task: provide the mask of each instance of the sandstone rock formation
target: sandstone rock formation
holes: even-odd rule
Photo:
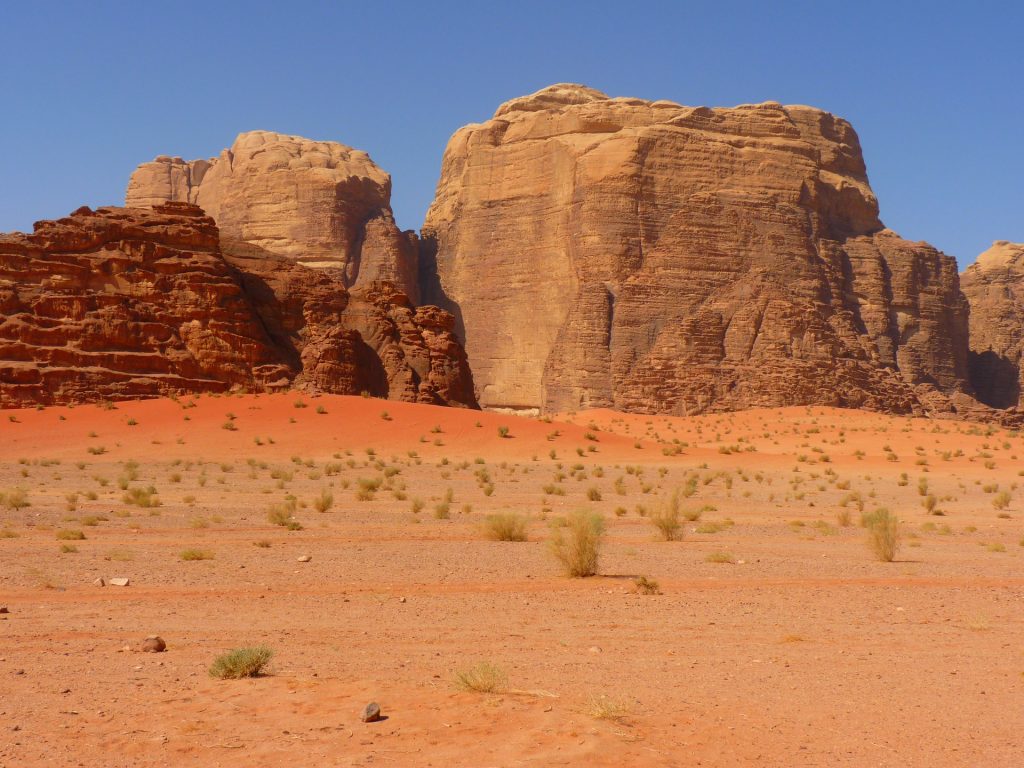
[[[557,85],[501,105],[491,120],[459,129],[447,145],[436,197],[425,222],[421,272],[423,296],[456,314],[482,406],[550,410],[606,406],[635,411],[685,413],[756,406],[823,404],[908,412],[927,410],[928,394],[966,391],[967,312],[954,260],[926,244],[906,242],[881,224],[855,132],[847,122],[817,109],[773,103],[714,109],[615,97],[579,85]]]
[[[1024,355],[1024,244],[998,241],[961,274],[962,288],[970,303],[970,344],[969,367],[970,379],[979,400],[996,408],[1024,407],[1022,359]]]
[[[277,256],[223,255],[216,224],[199,209],[186,203],[167,203],[148,209],[82,208],[63,220],[38,222],[33,234],[0,235],[0,406],[20,406],[245,388],[260,390],[294,386],[311,391],[354,394],[365,390],[377,396],[439,404],[474,405],[472,382],[461,347],[451,332],[455,319],[435,307],[412,308],[407,297],[388,283],[371,283],[349,294],[339,269],[313,269]]]
[[[248,243],[309,266],[333,267],[343,270],[345,287],[358,287],[382,280],[390,281],[418,304],[417,265],[418,246],[415,234],[398,230],[390,206],[391,179],[365,153],[334,142],[322,142],[264,131],[241,133],[230,148],[222,151],[219,157],[188,162],[176,157],[161,156],[140,166],[132,175],[126,192],[126,205],[137,208],[175,200],[200,205],[217,223],[225,238]]]

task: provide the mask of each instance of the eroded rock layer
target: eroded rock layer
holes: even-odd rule
[[[882,226],[856,134],[847,122],[814,108],[770,103],[715,109],[608,96],[580,85],[558,85],[502,105],[489,121],[458,130],[446,148],[437,194],[424,226],[423,287],[425,298],[456,313],[482,406],[558,410],[590,406],[675,413],[808,403],[908,412],[926,409],[923,393],[966,390],[967,311],[954,260],[926,244],[908,242]]]
[[[414,310],[405,295],[386,282],[370,283],[350,293],[339,269],[313,269],[280,257],[224,256],[216,225],[201,209],[186,203],[168,203],[145,209],[83,208],[63,219],[36,223],[34,234],[0,235],[0,406],[63,403],[245,388],[259,391],[294,386],[307,390],[354,395],[364,391],[379,397],[443,404],[475,406],[471,378],[449,314],[431,306]]]
[[[1024,372],[1021,367],[1024,354],[1024,243],[997,241],[961,274],[961,286],[970,303],[970,348],[969,363],[970,379],[980,401],[997,408],[1024,407]]]
[[[164,156],[139,166],[129,179],[125,204],[131,207],[151,206],[172,200],[197,204],[215,219],[224,237],[250,244],[306,265],[341,269],[346,287],[359,287],[385,279],[418,303],[417,270],[418,247],[415,234],[398,230],[390,206],[391,178],[363,152],[335,142],[323,142],[265,131],[244,132],[216,158],[190,161]]]

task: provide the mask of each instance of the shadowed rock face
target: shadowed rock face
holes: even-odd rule
[[[679,413],[807,403],[908,412],[924,409],[924,394],[967,389],[967,312],[954,260],[924,243],[910,243],[882,226],[856,134],[848,123],[818,109],[769,103],[718,109],[610,97],[579,85],[558,85],[502,105],[491,120],[456,131],[445,152],[437,193],[424,225],[425,250],[421,262],[424,298],[455,313],[483,406],[553,410],[606,406],[635,411]]]
[[[322,142],[264,131],[241,133],[230,148],[223,150],[218,158],[189,161],[163,156],[139,166],[129,179],[125,205],[141,208],[174,200],[198,205],[213,217],[225,238],[249,244],[309,266],[341,269],[345,287],[358,287],[386,279],[418,303],[416,235],[398,230],[390,207],[391,177],[373,163],[367,154],[335,142]]]
[[[980,401],[997,408],[1024,407],[1021,364],[1024,353],[1024,244],[998,241],[961,274],[961,284],[971,306],[970,323],[970,379]]]
[[[63,219],[36,223],[34,234],[0,235],[0,406],[63,403],[245,388],[263,390],[293,386],[308,390],[352,395],[365,391],[377,396],[410,401],[473,406],[473,388],[464,353],[451,331],[455,319],[434,307],[413,309],[407,297],[388,283],[371,283],[348,292],[340,269],[314,269],[266,253],[222,253],[217,226],[201,209],[186,203],[168,203],[145,209],[83,208]]]

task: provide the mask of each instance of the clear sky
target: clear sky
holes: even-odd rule
[[[433,195],[447,138],[462,124],[487,119],[501,102],[556,82],[582,82],[614,96],[662,98],[690,105],[726,106],[769,100],[818,106],[849,119],[859,132],[884,223],[909,239],[929,241],[967,265],[995,239],[1024,240],[1024,2],[913,2],[862,0],[803,2],[558,2],[301,2],[189,2],[62,2],[0,0],[0,231],[30,228],[34,219],[62,217],[80,205],[120,204],[129,174],[136,165],[161,153],[193,158],[215,155],[243,130],[264,129],[341,142],[364,150],[393,177],[393,204],[400,227],[418,229]]]

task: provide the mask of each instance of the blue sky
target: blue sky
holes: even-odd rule
[[[63,216],[80,205],[120,204],[130,170],[160,153],[202,158],[216,154],[240,132],[259,128],[339,141],[367,151],[393,178],[393,204],[400,227],[418,229],[434,192],[445,142],[458,126],[488,118],[499,103],[555,82],[582,82],[608,93],[715,106],[772,100],[818,106],[849,119],[859,132],[884,223],[907,238],[928,241],[967,264],[994,239],[1024,240],[1024,3],[864,2],[530,2],[504,3],[352,2],[96,2],[6,2],[0,5],[0,88],[5,115],[0,122],[0,231],[30,228],[33,220]]]

